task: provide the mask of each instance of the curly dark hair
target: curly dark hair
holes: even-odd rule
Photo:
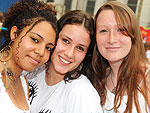
[[[54,9],[53,5],[48,4],[41,1],[35,0],[20,0],[20,1],[13,4],[8,9],[4,14],[4,20],[3,27],[5,27],[9,30],[5,31],[2,31],[2,33],[5,39],[5,42],[1,48],[1,49],[7,45],[11,42],[10,35],[10,31],[13,26],[17,26],[18,31],[17,29],[16,35],[19,35],[26,26],[28,26],[32,25],[30,29],[26,32],[28,32],[38,23],[42,21],[46,21],[50,23],[56,32],[57,35],[57,24],[56,11]]]
[[[94,21],[91,15],[88,14],[83,12],[84,11],[78,10],[72,10],[74,11],[70,11],[66,13],[59,19],[57,23],[58,27],[58,32],[62,32],[61,31],[65,25],[83,25],[88,32],[89,33],[91,42],[86,55],[84,59],[78,67],[79,68],[77,68],[70,72],[66,73],[65,77],[64,78],[65,81],[67,81],[75,79],[79,77],[80,77],[81,74],[88,75],[89,68],[92,58],[92,54],[95,42],[95,28]]]

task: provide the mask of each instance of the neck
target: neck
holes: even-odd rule
[[[115,94],[117,83],[118,77],[118,73],[120,66],[122,62],[123,61],[119,62],[120,61],[116,62],[109,62],[109,63],[111,67],[111,71],[107,79],[107,83],[106,83],[108,88],[111,92]]]
[[[45,78],[47,85],[51,85],[49,86],[54,85],[56,84],[64,79],[64,75],[62,75],[55,70],[53,65],[51,62],[49,65],[49,68],[47,72],[48,72],[45,77]]]
[[[112,70],[111,74],[113,77],[114,78],[118,79],[116,78],[118,78],[118,73],[120,66],[122,62],[122,60],[114,62],[109,62],[110,65]]]

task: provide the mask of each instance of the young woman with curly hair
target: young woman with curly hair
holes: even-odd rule
[[[27,82],[25,76],[20,76],[22,71],[25,70],[30,72],[39,67],[48,61],[51,52],[55,46],[57,28],[56,25],[56,13],[51,6],[43,2],[40,2],[36,0],[22,0],[18,2],[17,2],[10,7],[4,14],[4,18],[5,20],[3,24],[4,29],[1,32],[5,39],[5,43],[1,46],[0,57],[0,112],[3,113],[30,113],[29,96],[29,87]]]

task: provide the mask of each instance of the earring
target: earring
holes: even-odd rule
[[[12,54],[11,47],[9,43],[7,46],[3,48],[0,52],[0,61],[5,62],[6,62],[11,58]]]
[[[11,58],[12,54],[11,49],[11,45],[10,47],[11,44],[12,43],[9,44],[0,51],[0,61],[3,62],[4,66],[4,69],[2,71],[2,75],[6,77],[4,82],[4,79],[2,79],[3,83],[7,83],[3,86],[5,86],[5,88],[9,88],[9,87],[11,83],[11,81],[14,81],[14,77],[13,76],[14,74],[9,67],[8,68],[6,62]]]
[[[4,82],[4,79],[3,82],[5,83],[7,84],[5,84],[4,85],[6,89],[9,88],[9,87],[11,83],[11,81],[14,81],[14,76],[13,78],[14,74],[9,67],[8,68],[5,61],[4,63],[4,69],[2,71],[2,75],[6,77],[5,80],[5,82]]]

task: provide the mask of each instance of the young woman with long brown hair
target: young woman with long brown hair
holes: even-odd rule
[[[92,64],[94,69],[95,75],[92,81],[99,94],[101,98],[101,104],[105,113],[134,113],[149,113],[150,111],[150,67],[145,55],[145,51],[141,35],[139,26],[134,13],[128,6],[119,2],[109,2],[100,7],[100,8],[97,12],[95,19],[96,25],[96,41],[97,43],[94,49],[93,60]]]

